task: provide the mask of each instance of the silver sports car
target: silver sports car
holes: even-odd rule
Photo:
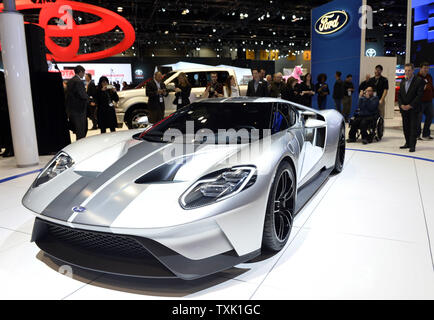
[[[345,155],[345,127],[343,117],[335,110],[318,111],[280,99],[243,97],[202,100],[182,108],[161,122],[145,130],[126,131],[91,137],[67,146],[50,161],[38,176],[23,198],[23,205],[36,214],[32,239],[46,254],[69,264],[103,272],[141,277],[177,277],[190,280],[218,272],[254,258],[264,251],[280,251],[289,238],[295,215],[315,193],[332,171],[339,174],[343,167]]]

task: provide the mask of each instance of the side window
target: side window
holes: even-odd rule
[[[229,73],[226,71],[219,71],[218,74],[218,82],[222,83],[222,84],[226,83],[228,76],[229,78]]]
[[[207,83],[208,83],[207,79],[207,75],[206,72],[190,72],[186,74],[189,81],[193,89],[194,88],[206,87]]]
[[[217,81],[222,84],[224,84],[229,76],[229,73],[226,71],[217,71],[218,79]],[[209,71],[206,76],[207,80],[207,83],[211,82],[211,73],[215,73],[213,71]]]
[[[288,118],[289,110],[288,112],[289,105],[285,104],[279,104],[277,109],[278,110],[274,112],[272,128],[272,134],[283,131],[289,128],[290,127]]]
[[[289,123],[290,127],[294,126],[297,120],[297,116],[298,112],[296,110],[293,106],[289,106]]]
[[[279,111],[286,117],[288,122],[288,126],[291,127],[296,124],[296,116],[297,112],[295,111],[294,107],[289,104],[280,104],[278,107]]]

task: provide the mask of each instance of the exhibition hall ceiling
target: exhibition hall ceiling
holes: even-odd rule
[[[126,18],[133,26],[136,32],[136,43],[126,54],[141,56],[148,49],[154,47],[172,49],[184,54],[203,46],[217,49],[221,48],[274,49],[285,51],[305,50],[310,48],[310,12],[312,8],[329,2],[328,0],[271,0],[192,0],[188,1],[170,0],[88,0],[80,1],[106,8]],[[405,48],[406,12],[407,0],[368,0],[368,4],[373,7],[374,27],[380,27],[385,36],[385,50],[392,55]],[[116,29],[107,33],[82,39],[79,50],[83,53],[101,50],[114,45],[123,37],[122,31]],[[74,12],[74,19],[77,24],[84,24],[96,21],[95,17],[88,14]],[[25,12],[26,20],[32,22],[38,21],[38,12]],[[57,40],[67,46],[68,39]]]

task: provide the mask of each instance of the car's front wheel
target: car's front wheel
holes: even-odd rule
[[[292,229],[295,212],[295,199],[296,189],[294,172],[290,164],[286,160],[279,165],[269,196],[267,206],[267,210],[265,218],[262,244],[262,248],[266,250],[276,252],[281,250],[287,242]]]

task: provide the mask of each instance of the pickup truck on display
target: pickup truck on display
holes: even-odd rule
[[[192,87],[190,98],[190,102],[201,99],[207,85],[211,80],[211,73],[216,72],[220,83],[225,83],[226,79],[231,75],[237,80],[234,69],[222,68],[211,68],[207,69],[199,68],[197,69],[191,69],[175,70],[168,73],[164,76],[164,82],[169,92],[168,96],[164,98],[165,106],[165,114],[168,115],[176,111],[176,106],[172,103],[175,99],[175,94],[173,90],[177,84],[177,79],[180,73],[185,73]],[[116,106],[116,112],[118,127],[122,127],[124,122],[129,129],[133,129],[141,127],[139,120],[144,116],[149,116],[148,101],[146,94],[146,84],[140,88],[132,89],[119,92],[119,101]],[[247,85],[239,85],[240,95],[245,96],[247,91]]]

